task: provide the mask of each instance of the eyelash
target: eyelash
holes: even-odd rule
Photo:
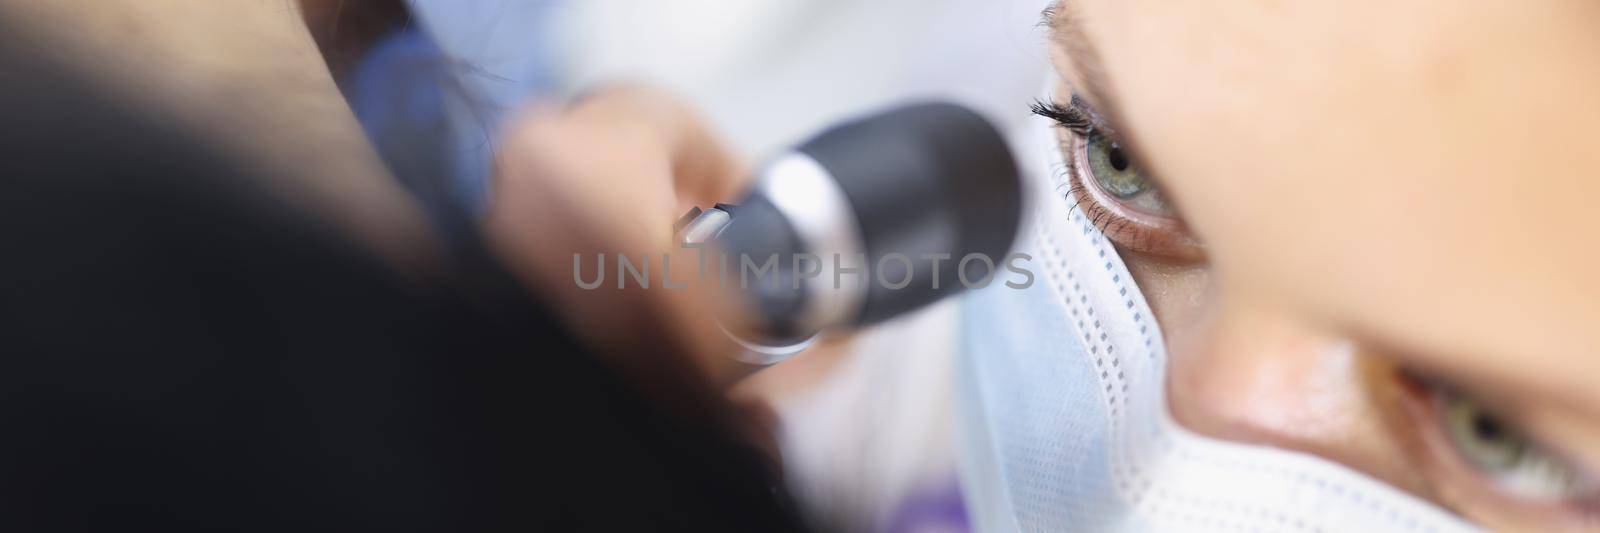
[[[1086,112],[1076,105],[1070,106],[1063,106],[1054,102],[1034,101],[1030,107],[1031,111],[1036,115],[1053,120],[1061,127],[1081,136],[1088,136],[1095,131],[1094,122]]]

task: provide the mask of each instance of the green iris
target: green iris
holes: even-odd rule
[[[1160,190],[1151,179],[1134,164],[1126,151],[1114,140],[1098,132],[1090,132],[1088,136],[1086,147],[1089,171],[1096,185],[1102,190],[1123,205],[1142,212],[1163,217],[1174,217],[1175,213]]]
[[[1132,164],[1127,155],[1116,142],[1098,133],[1092,133],[1088,140],[1088,157],[1091,171],[1102,189],[1120,199],[1129,199],[1151,189],[1151,185],[1142,173]]]
[[[1443,403],[1443,419],[1450,442],[1461,455],[1504,490],[1518,497],[1542,500],[1559,500],[1573,496],[1578,491],[1581,481],[1575,469],[1560,459],[1545,452],[1510,425],[1484,409],[1472,399],[1456,394],[1446,394]]]

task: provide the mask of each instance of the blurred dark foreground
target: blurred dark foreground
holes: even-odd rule
[[[797,522],[763,457],[737,439],[720,416],[663,409],[574,345],[530,295],[481,254],[453,258],[450,274],[423,281],[412,280],[269,193],[256,176],[177,128],[112,103],[65,71],[22,56],[17,42],[0,43],[0,344],[0,531],[147,530],[175,531],[792,530]]]

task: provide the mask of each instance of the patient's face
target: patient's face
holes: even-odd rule
[[[1118,245],[1166,330],[1172,356],[1169,398],[1178,421],[1209,436],[1303,450],[1337,460],[1488,525],[1519,528],[1600,526],[1600,293],[1600,167],[1600,4],[1589,0],[1503,1],[1176,2],[1149,0],[1068,0],[1051,15],[1053,58],[1063,82],[1052,113],[1074,126],[1062,129],[1062,145],[1073,168],[1074,196]]]

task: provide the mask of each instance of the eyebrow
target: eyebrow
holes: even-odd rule
[[[1055,1],[1041,13],[1041,23],[1048,31],[1050,41],[1062,50],[1072,65],[1082,86],[1074,87],[1073,104],[1085,110],[1099,122],[1098,126],[1105,129],[1112,129],[1105,122],[1120,124],[1118,108],[1110,90],[1110,85],[1099,54],[1085,34],[1080,20],[1070,0]],[[1080,100],[1080,95],[1089,102],[1098,105],[1084,105]],[[1106,114],[1110,120],[1101,119],[1100,113]]]

